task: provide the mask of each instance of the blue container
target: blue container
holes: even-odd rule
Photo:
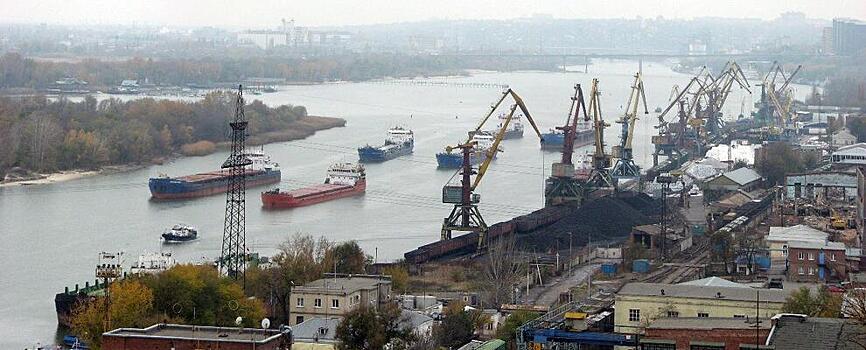
[[[646,259],[637,259],[633,261],[632,271],[636,273],[647,273],[650,269],[650,265],[648,260]]]
[[[769,257],[767,256],[758,256],[754,259],[756,264],[760,269],[765,270],[769,270],[771,266],[771,261]]]
[[[691,229],[692,235],[697,236],[701,236],[705,235],[706,230],[706,226],[704,225],[692,225]]]
[[[610,276],[615,275],[617,271],[617,265],[613,263],[605,263],[601,265],[601,270],[603,274]]]

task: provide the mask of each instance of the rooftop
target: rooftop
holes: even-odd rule
[[[789,243],[789,248],[812,249],[838,250],[846,250],[846,245],[841,242],[826,242],[826,244],[821,242],[809,241],[793,241]]]
[[[798,225],[787,227],[770,227],[769,234],[766,239],[768,241],[789,241],[820,242],[822,243],[827,241],[830,234],[808,226],[800,224]]]
[[[750,288],[749,286],[724,279],[717,277],[713,276],[711,277],[695,280],[679,283],[679,285],[701,286],[714,287],[720,287],[743,288]]]
[[[728,172],[727,172],[722,175],[728,178],[734,182],[740,185],[745,185],[757,181],[761,180],[761,176],[756,172],[752,169],[744,167]]]
[[[659,318],[654,320],[648,327],[650,329],[691,329],[697,330],[728,329],[755,329],[754,318],[718,318],[678,317],[676,318]],[[765,329],[770,329],[772,324],[767,320],[763,320],[760,324],[760,328]]]
[[[808,349],[812,350],[833,349],[863,349],[850,340],[854,334],[865,332],[861,326],[854,324],[843,319],[831,318],[816,318],[794,315],[786,315],[782,314],[774,317],[776,321],[775,327],[770,334],[769,345],[773,345],[777,349]]]
[[[382,284],[391,284],[390,279],[383,277],[371,277],[370,275],[360,276],[350,276],[345,277],[331,278],[324,278],[293,288],[294,291],[301,292],[310,292],[326,290],[335,290],[350,293],[360,290],[367,290],[376,288]]]
[[[760,291],[760,300],[767,302],[775,302],[782,303],[788,295],[789,291],[765,289],[761,290],[749,288],[731,287],[702,286],[675,284],[647,283],[634,282],[624,285],[617,294],[620,296],[645,296],[679,298],[686,298],[720,300],[745,301],[754,301],[756,297],[756,293]]]
[[[332,342],[336,339],[335,333],[337,328],[341,321],[340,318],[332,317],[330,318],[311,318],[292,327],[292,334],[295,341]]]
[[[228,327],[198,326],[171,324],[156,324],[143,329],[139,328],[120,328],[104,333],[103,336],[162,339],[191,340],[222,342],[229,342],[252,343],[263,344],[278,339],[281,335],[280,331],[271,329],[263,330],[264,329]]]
[[[861,155],[866,154],[866,143],[858,143],[854,144],[840,147],[832,154],[834,155]]]

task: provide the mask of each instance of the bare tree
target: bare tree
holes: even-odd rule
[[[489,303],[498,307],[511,300],[511,295],[513,287],[519,280],[520,272],[520,266],[516,259],[516,253],[515,241],[513,237],[503,237],[495,240],[488,244],[486,262],[483,266],[483,275],[482,288]]]
[[[852,326],[859,328],[854,331],[844,333],[844,337],[849,343],[858,345],[861,349],[866,349],[866,288],[856,288],[845,293],[842,303],[842,315],[856,323]]]

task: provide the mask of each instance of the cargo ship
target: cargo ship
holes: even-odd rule
[[[412,131],[401,127],[395,127],[388,130],[385,142],[382,146],[375,147],[368,145],[364,147],[358,148],[359,162],[383,162],[403,155],[407,155],[413,153],[414,143],[414,135]]]
[[[363,194],[366,188],[366,177],[364,168],[361,164],[347,163],[338,163],[331,166],[328,170],[326,178],[323,184],[316,185],[285,192],[276,189],[261,193],[263,207],[270,209],[299,207],[345,197]]]
[[[522,122],[522,114],[518,114],[513,116],[509,124],[509,128],[504,131],[503,140],[521,138],[523,137],[524,129]],[[501,130],[507,118],[507,114],[501,114],[498,116],[499,122],[497,126],[496,131],[484,131],[489,134],[494,135],[500,130]],[[474,131],[469,133],[470,137],[474,135]]]
[[[472,141],[477,142],[476,150],[470,154],[470,165],[477,165],[484,161],[489,148],[493,147],[494,138],[489,132],[481,132],[473,134]],[[459,168],[462,166],[463,156],[461,152],[441,152],[436,155],[438,166],[440,168]],[[498,152],[494,152],[493,157],[495,158]]]
[[[541,148],[551,150],[560,150],[564,144],[565,136],[561,130],[554,129],[550,129],[550,131],[542,134]],[[593,143],[594,139],[594,132],[589,122],[580,122],[575,133],[574,147],[576,148]]]
[[[172,200],[193,198],[218,194],[226,192],[231,175],[229,168],[216,171],[196,174],[173,178],[163,175],[159,177],[149,179],[149,186],[152,198],[162,200]],[[279,165],[273,161],[261,149],[248,151],[244,154],[251,162],[250,166],[245,169],[246,187],[251,187],[279,183],[281,176]]]

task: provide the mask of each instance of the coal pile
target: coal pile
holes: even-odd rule
[[[661,216],[662,207],[662,203],[660,200],[654,199],[645,193],[635,192],[621,192],[616,195],[616,198],[621,200],[630,206],[638,210],[645,215],[651,217],[655,217],[657,218]]]
[[[649,196],[643,197],[639,196],[619,197],[604,197],[585,203],[579,208],[573,208],[559,220],[529,232],[520,232],[517,236],[517,244],[523,250],[541,252],[551,252],[557,249],[563,250],[569,248],[569,233],[571,233],[571,243],[574,248],[581,247],[587,243],[591,234],[594,243],[623,241],[628,236],[634,226],[649,224],[656,221],[639,209],[652,210],[654,201]]]

